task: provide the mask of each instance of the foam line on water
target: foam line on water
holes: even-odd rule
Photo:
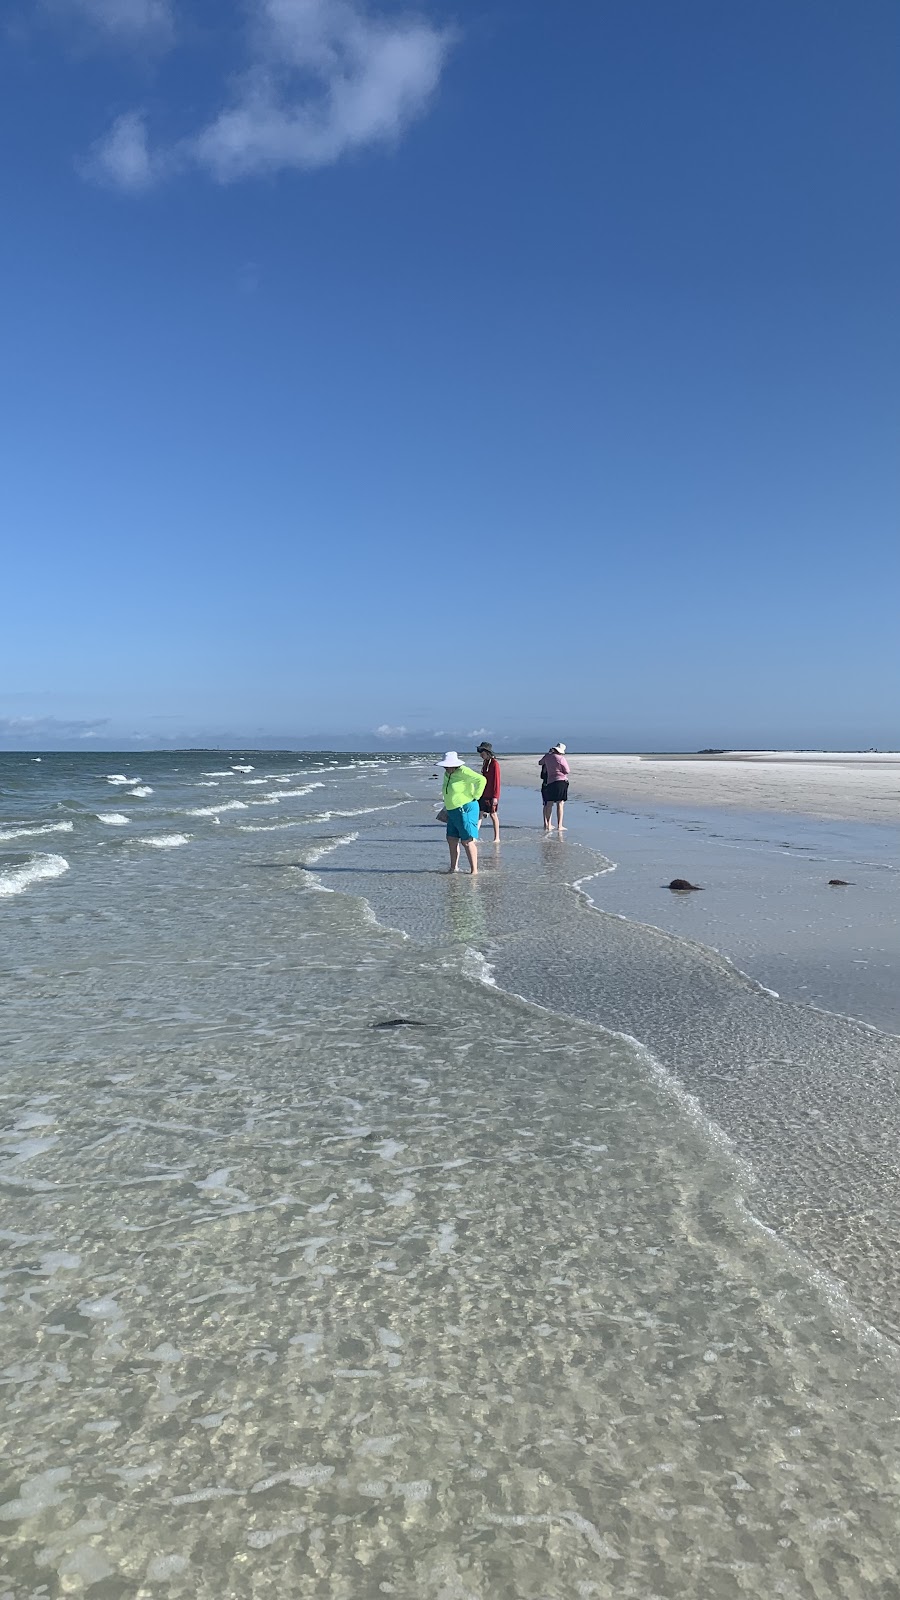
[[[18,838],[39,836],[59,832],[73,832],[74,824],[70,821],[45,824],[25,824],[6,829],[0,831],[0,841],[10,841]]]
[[[69,870],[69,863],[63,856],[56,854],[32,855],[27,862],[0,873],[0,897],[9,898],[24,892],[33,884],[57,878]]]
[[[757,992],[777,1000],[781,998],[779,993],[739,968],[733,960],[715,946],[674,933],[641,919],[629,917],[623,913],[610,911],[598,904],[584,886],[596,878],[605,876],[617,866],[612,864],[573,882],[570,886],[575,893],[586,901],[590,909],[598,915],[610,917],[637,927],[645,928],[671,943],[707,954],[712,954],[735,975]]]
[[[128,816],[122,813],[116,812],[110,812],[108,813],[96,813],[96,820],[101,823],[111,826],[123,826],[128,825],[130,820]]]

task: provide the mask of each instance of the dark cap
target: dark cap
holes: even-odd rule
[[[493,756],[494,753],[492,744],[486,741],[484,741],[477,746],[477,753],[488,753]]]

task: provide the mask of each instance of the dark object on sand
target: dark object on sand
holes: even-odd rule
[[[423,1027],[427,1025],[416,1020],[399,1017],[380,1021],[370,1024],[373,1029],[390,1029],[404,1026],[417,1027]]]
[[[851,886],[848,881],[835,878],[828,880],[829,886]]]
[[[667,885],[670,890],[678,892],[694,891],[701,890],[701,886],[694,885],[688,881],[682,878],[675,878]]]

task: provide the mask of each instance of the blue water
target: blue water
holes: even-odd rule
[[[0,1429],[0,1594],[13,1600],[44,1596],[423,1596],[431,1600],[597,1597],[888,1596],[894,1581],[900,1457],[888,1419],[900,1415],[892,1257],[896,1228],[889,1170],[895,1038],[772,996],[702,944],[597,909],[588,902],[610,861],[577,819],[568,840],[546,840],[529,824],[528,800],[506,795],[501,849],[484,848],[482,876],[447,878],[431,766],[408,760],[238,753],[223,755],[0,757],[0,929],[3,994],[0,1165],[4,1409]]]

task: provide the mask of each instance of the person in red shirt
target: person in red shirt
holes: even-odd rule
[[[479,800],[480,811],[482,818],[489,815],[492,821],[495,843],[499,842],[499,819],[498,812],[501,781],[500,766],[490,743],[483,742],[478,746],[477,753],[481,755],[483,760],[482,773],[486,780],[485,789]]]

